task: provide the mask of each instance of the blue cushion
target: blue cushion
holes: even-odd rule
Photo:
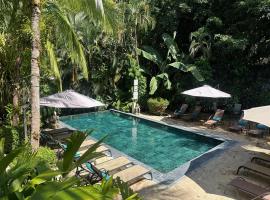
[[[241,126],[246,126],[248,122],[249,121],[245,120],[241,119],[242,120],[239,120],[238,124]]]
[[[104,180],[108,180],[107,181],[111,178],[110,177],[107,173],[103,172],[102,173],[102,177],[106,179]]]
[[[256,125],[257,129],[261,129],[264,130],[268,129],[268,127],[262,124],[258,124]]]
[[[218,116],[214,116],[213,119],[214,120],[216,121],[220,121],[222,118]]]
[[[61,149],[62,147],[65,151],[67,149],[67,145],[65,144],[60,143]]]
[[[75,158],[79,158],[81,156],[79,152],[76,152],[75,156],[73,157]]]
[[[94,169],[93,171],[92,166],[91,164],[87,162],[86,165],[87,169],[91,172],[94,173]]]

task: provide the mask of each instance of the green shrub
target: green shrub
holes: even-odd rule
[[[21,143],[23,139],[23,131],[22,127],[17,127],[6,125],[0,128],[0,138],[5,138],[5,149],[4,147],[5,153],[7,153],[19,146],[20,146]]]
[[[36,156],[38,160],[38,162],[41,164],[38,166],[42,166],[46,168],[50,168],[50,166],[53,166],[56,162],[57,161],[56,154],[54,151],[47,147],[40,147],[37,152]]]
[[[36,155],[38,159],[42,162],[44,161],[49,164],[54,164],[56,161],[57,160],[55,152],[48,147],[40,147],[37,152],[37,155]]]
[[[131,112],[132,106],[132,102],[122,102],[119,100],[117,101],[112,104],[113,108],[114,108],[120,111],[127,112]]]
[[[164,114],[164,113],[167,108],[169,104],[169,101],[165,99],[158,97],[160,98],[149,98],[147,102],[148,108],[150,113],[155,114],[161,115]]]

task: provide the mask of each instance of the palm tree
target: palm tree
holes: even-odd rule
[[[45,1],[41,7],[40,0],[32,0],[32,47],[31,70],[31,115],[32,113],[31,122],[31,143],[34,149],[38,148],[39,144],[40,124],[40,114],[39,99],[40,95],[39,91],[40,73],[40,53],[41,46],[40,29],[40,16],[44,14],[44,24],[48,23],[47,32],[47,39],[46,46],[51,66],[54,68],[54,72],[58,77],[60,73],[57,67],[57,63],[55,54],[53,42],[56,41],[58,45],[63,45],[68,51],[71,60],[73,64],[79,66],[82,70],[83,74],[86,78],[88,77],[87,64],[84,54],[84,49],[71,24],[67,17],[67,13],[74,13],[83,12],[90,18],[94,19],[104,26],[104,30],[113,29],[115,23],[113,19],[104,15],[104,8],[109,11],[113,11],[115,7],[115,3],[111,0],[101,1],[103,0],[59,0],[55,1],[49,0]],[[50,38],[56,39],[58,40],[53,40]]]
[[[32,38],[31,71],[31,140],[32,148],[36,150],[39,146],[40,123],[40,104],[39,106],[40,98],[39,84],[40,82],[40,70],[39,66],[40,50],[40,25],[39,27],[40,19],[40,13],[41,15],[40,6],[40,0],[32,0],[32,31],[33,35]]]

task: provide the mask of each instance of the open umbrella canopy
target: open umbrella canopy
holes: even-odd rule
[[[95,107],[104,106],[104,104],[96,100],[84,95],[78,93],[72,90],[68,90],[63,92],[54,94],[40,99],[40,106],[52,107],[59,108],[90,108]]]
[[[250,109],[244,110],[244,115],[243,119],[250,121],[251,121],[265,125],[269,127],[270,127],[270,106],[264,106],[260,107],[255,107]]]
[[[182,94],[183,94],[196,97],[200,97],[215,98],[230,98],[231,96],[230,94],[223,92],[208,85],[204,85],[204,86],[196,88],[182,92]]]

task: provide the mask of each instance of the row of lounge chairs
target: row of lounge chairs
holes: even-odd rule
[[[90,160],[76,169],[75,174],[78,177],[84,178],[85,182],[91,184],[96,183],[100,181],[104,178],[107,179],[111,176],[115,178],[118,177],[124,182],[130,185],[143,179],[147,178],[152,180],[152,175],[151,171],[139,165],[134,164],[133,162],[126,158],[121,156],[113,159],[110,149],[105,146],[101,145],[95,151],[103,153],[103,156],[92,160]],[[58,154],[59,159],[67,147],[63,142],[65,138],[69,137],[73,131],[69,129],[65,128],[60,129],[45,131],[42,134],[43,139],[52,143],[58,145],[57,156]],[[79,150],[75,155],[74,159],[78,159],[82,154],[86,152],[89,147],[96,143],[96,141],[90,139],[86,139],[82,144]],[[61,138],[61,140],[58,139]]]
[[[235,132],[242,132],[248,134],[246,135],[258,136],[263,137],[265,133],[269,130],[268,127],[262,124],[256,124],[256,129],[250,129],[249,124],[249,122],[243,119],[243,114],[242,114],[237,124],[235,124],[229,127],[229,130]],[[191,113],[186,114],[186,112],[188,108],[188,104],[182,104],[181,108],[180,109],[175,111],[174,113],[174,117],[183,118],[181,119],[188,120],[196,120],[198,117],[200,113],[202,108],[201,106],[197,106],[195,107],[193,112]],[[204,124],[206,126],[210,128],[212,128],[221,123],[225,111],[221,109],[217,109],[214,115],[211,115],[208,119]]]
[[[230,126],[229,129],[230,131],[240,133],[244,133],[248,135],[257,136],[263,137],[269,130],[270,129],[266,126],[262,124],[256,124],[256,129],[250,129],[250,125],[248,121],[243,119],[243,113],[237,123],[237,124]]]
[[[246,193],[254,197],[256,197],[252,199],[257,199],[270,200],[270,187],[264,187],[258,184],[251,181],[247,178],[239,177],[237,177],[230,181],[229,185],[234,187],[241,191]],[[238,175],[241,171],[246,170],[268,178],[270,179],[270,155],[264,154],[263,154],[252,157],[251,161],[245,164],[238,167],[236,174]]]
[[[192,113],[190,113],[186,114],[186,112],[189,106],[187,105],[189,104],[182,104],[180,108],[180,109],[175,110],[174,115],[172,115],[176,118],[182,118],[186,120],[196,120],[200,113],[202,109],[202,107],[200,106],[195,106],[195,107]]]
[[[181,118],[185,120],[196,120],[198,117],[202,109],[202,107],[197,105],[194,109],[192,113],[190,113],[186,114],[187,108],[188,108],[188,104],[182,104],[182,105],[178,111],[177,109],[174,113],[174,117]],[[213,116],[212,114],[204,124],[205,125],[210,128],[215,126],[216,125],[221,122],[222,119],[224,114],[224,110],[219,109],[218,108]]]

